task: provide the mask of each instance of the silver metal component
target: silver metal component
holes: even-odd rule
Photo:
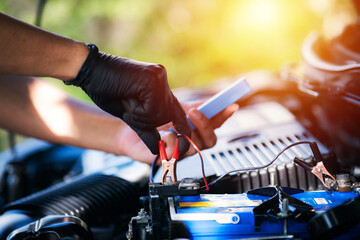
[[[280,214],[281,217],[288,217],[289,206],[289,202],[288,198],[284,198],[282,201],[282,206],[281,204],[282,208]]]
[[[129,222],[128,228],[129,228],[127,233],[126,234],[126,238],[128,239],[132,239],[133,237],[132,226]]]
[[[173,183],[172,184],[172,180],[171,176],[166,176],[165,180],[164,185],[172,185]]]
[[[138,211],[138,216],[141,217],[145,217],[147,213],[146,212],[144,208],[142,208],[141,208],[139,213]]]
[[[349,174],[338,174],[336,175],[336,179],[338,186],[338,191],[341,192],[348,192],[352,190],[351,185],[351,179]]]
[[[275,186],[275,174],[276,173],[272,172],[270,174],[270,184],[271,186]]]
[[[150,217],[144,209],[142,208],[138,214],[137,216],[131,218],[131,219],[128,225],[128,231],[126,234],[127,239],[133,239],[133,230],[134,232],[133,226],[133,222],[136,222],[136,225],[140,226],[144,226],[142,228],[138,228],[140,229],[139,234],[139,239],[147,239],[147,237],[146,236],[152,232],[152,228],[150,225]]]
[[[351,175],[355,177],[355,178],[360,177],[360,167],[359,166],[355,166],[353,167],[352,167],[351,171]]]
[[[200,189],[200,183],[196,181],[194,180],[196,179],[190,178],[186,178],[182,179],[179,185],[179,189],[187,189],[191,190],[189,189],[195,190]]]
[[[279,214],[280,217],[283,218],[283,234],[286,235],[288,234],[288,219],[289,213],[288,215],[289,207],[289,202],[288,198],[284,198],[282,201],[281,206],[281,212]]]
[[[286,218],[282,221],[284,221],[283,224],[283,234],[286,235],[288,234],[288,219]]]
[[[354,191],[360,195],[360,182],[354,182],[352,185],[352,187],[353,191]]]

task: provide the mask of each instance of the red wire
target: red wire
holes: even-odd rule
[[[167,157],[165,145],[163,140],[159,140],[158,143],[159,149],[160,159],[163,160],[167,160]]]
[[[188,136],[183,134],[195,149],[199,155],[201,160],[202,173],[204,182],[206,187],[206,190],[209,190],[209,187],[206,180],[204,167],[204,163],[202,155],[200,150],[196,145]]]

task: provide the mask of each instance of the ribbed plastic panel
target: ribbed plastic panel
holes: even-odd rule
[[[309,164],[313,165],[313,157],[309,146],[305,145],[297,145],[284,152],[270,167],[250,172],[235,174],[239,176],[240,180],[238,188],[240,192],[244,192],[271,184],[273,179],[273,183],[277,185],[302,189],[312,191],[319,188],[320,182],[315,176],[307,172],[302,168],[293,162],[295,156],[305,159]],[[269,163],[280,151],[290,144],[301,141],[315,141],[307,133],[290,134],[279,137],[266,139],[239,144],[235,146],[228,145],[224,150],[217,149],[217,151],[208,151],[205,156],[218,177],[219,176],[234,169],[238,169],[256,167],[262,166]]]
[[[217,149],[214,151],[208,151],[204,154],[215,171],[216,175],[220,176],[225,173],[234,169],[238,169],[263,166],[267,164],[283,149],[290,144],[301,141],[313,141],[313,139],[309,138],[305,132],[300,134],[290,134],[275,138],[261,139],[256,141],[252,141],[248,143],[229,145],[224,149]],[[312,154],[310,148],[305,145],[297,145],[284,152],[274,163],[275,165],[284,164],[292,162],[295,156],[305,159],[311,158]]]
[[[253,189],[268,186],[271,184],[271,178],[275,179],[273,184],[282,186],[287,187],[299,188],[304,190],[311,191],[321,189],[321,184],[319,180],[313,175],[305,171],[304,169],[293,163],[289,163],[285,164],[282,164],[260,170],[244,173],[239,173],[236,177],[240,178],[237,188],[239,192],[246,192]]]

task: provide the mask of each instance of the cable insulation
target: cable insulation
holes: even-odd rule
[[[211,186],[215,184],[223,178],[228,175],[232,173],[237,172],[252,171],[268,167],[269,166],[275,162],[280,156],[282,154],[288,149],[297,145],[304,144],[309,144],[309,145],[313,142],[307,141],[300,141],[289,145],[286,147],[275,156],[273,160],[272,160],[267,164],[261,166],[238,169],[230,171],[229,171],[225,173],[208,184],[208,186]],[[208,187],[207,188],[208,190]]]
[[[196,150],[200,157],[201,162],[202,174],[205,186],[204,185],[205,189],[205,190],[209,190],[209,188],[208,184],[206,180],[205,173],[204,165],[204,161],[200,150],[197,146],[187,135],[182,135],[186,137],[186,138],[189,142],[194,148]]]

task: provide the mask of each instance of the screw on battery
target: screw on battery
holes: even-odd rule
[[[282,198],[281,208],[281,212],[279,214],[280,217],[283,218],[283,234],[286,235],[288,234],[288,219],[289,213],[288,215],[289,207],[289,202],[288,198],[284,198],[283,200]]]
[[[144,208],[142,208],[141,208],[139,213],[138,211],[138,216],[141,217],[145,217],[146,216],[146,212]]]
[[[350,175],[348,174],[338,174],[336,175],[336,179],[338,186],[338,191],[341,192],[350,192],[352,190],[351,185],[352,184],[351,182]]]
[[[152,233],[152,229],[149,223],[150,219],[149,215],[147,213],[143,207],[138,213],[138,215],[136,216],[131,218],[131,219],[128,225],[128,231],[126,234],[127,239],[133,239],[134,237],[134,231],[136,232],[139,237],[139,239],[146,239],[147,234],[151,234]],[[137,228],[135,231],[134,226],[133,228],[134,224],[136,224]]]
[[[182,179],[180,183],[178,188],[180,189],[189,190],[195,190],[200,189],[200,183],[193,178],[186,178]]]
[[[171,176],[166,176],[164,183],[164,185],[172,185],[173,184]]]

